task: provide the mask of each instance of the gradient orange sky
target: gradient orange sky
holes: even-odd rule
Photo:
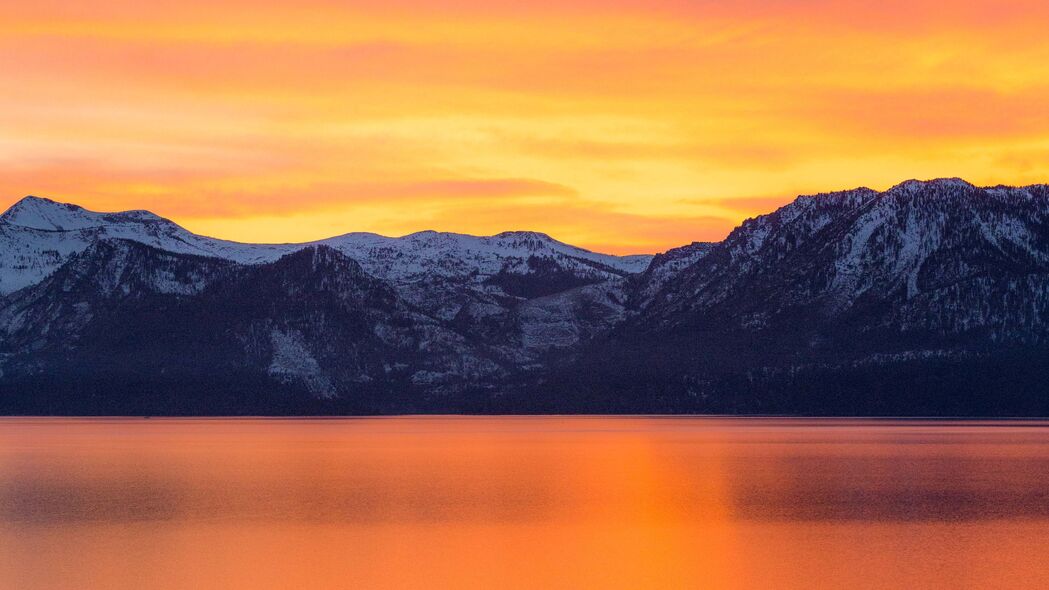
[[[153,0],[0,0],[0,208],[30,193],[104,210],[147,208],[197,232],[244,241],[301,241],[355,230],[397,235],[423,229],[488,234],[511,229],[537,229],[574,244],[616,253],[653,252],[696,240],[720,239],[743,218],[772,209],[795,195],[865,185],[880,190],[907,178],[960,176],[979,184],[1020,184],[1049,181],[1049,1],[924,0],[530,1]]]

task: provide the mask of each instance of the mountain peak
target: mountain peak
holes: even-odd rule
[[[523,230],[517,230],[513,231],[504,231],[493,237],[501,238],[522,239],[531,239],[551,242],[555,240],[547,234],[542,232]]]
[[[952,189],[976,189],[975,185],[968,182],[963,179],[955,177],[948,178],[940,178],[922,181],[914,179],[907,180],[892,187],[886,192],[895,194],[902,193],[912,193],[927,188]]]
[[[276,261],[275,264],[305,264],[315,270],[320,267],[339,265],[350,265],[360,267],[357,262],[335,248],[325,244],[312,244],[297,250],[286,254]]]
[[[47,231],[67,231],[94,228],[109,223],[118,223],[122,222],[143,223],[170,222],[150,212],[142,210],[125,211],[116,213],[101,213],[88,210],[78,205],[59,202],[48,198],[29,195],[19,200],[0,216],[0,223]]]
[[[42,197],[33,195],[27,195],[14,204],[12,208],[22,205],[32,205],[53,206],[51,205],[59,206],[63,205],[77,207],[76,205],[67,204],[58,202],[46,197]]]
[[[78,229],[83,226],[81,222],[85,210],[76,205],[56,202],[51,199],[29,195],[19,200],[0,216],[0,222],[8,224],[44,230],[57,231],[68,229]]]

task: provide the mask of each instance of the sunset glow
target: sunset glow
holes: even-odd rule
[[[542,230],[563,241],[614,253],[653,252],[697,240],[719,239],[744,218],[773,209],[795,195],[864,185],[881,190],[904,179],[959,176],[978,184],[1022,184],[1049,181],[1049,4],[1043,1],[809,0],[497,2],[474,0],[429,1],[240,0],[224,1],[42,0],[4,4],[0,19],[0,208],[30,193],[102,210],[149,209],[200,233],[244,241],[301,241],[356,230],[395,235],[426,229],[488,234],[514,229]]]

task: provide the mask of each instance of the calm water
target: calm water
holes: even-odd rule
[[[1049,429],[1041,423],[888,422],[882,421],[602,417],[598,418],[407,418],[330,420],[0,419],[0,589],[171,588],[697,588],[1045,588],[1049,582]]]

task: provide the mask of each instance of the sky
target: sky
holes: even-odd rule
[[[654,252],[698,240],[719,240],[742,220],[784,205],[796,195],[866,186],[882,190],[909,178],[961,177],[980,185],[1049,182],[1049,3],[1042,0],[676,0],[537,0],[509,2],[498,0],[152,0],[0,0],[0,209],[31,193],[100,210],[149,209],[199,233],[243,241],[304,241],[357,230],[396,235],[427,229],[483,234],[528,228],[577,245],[613,253]]]

